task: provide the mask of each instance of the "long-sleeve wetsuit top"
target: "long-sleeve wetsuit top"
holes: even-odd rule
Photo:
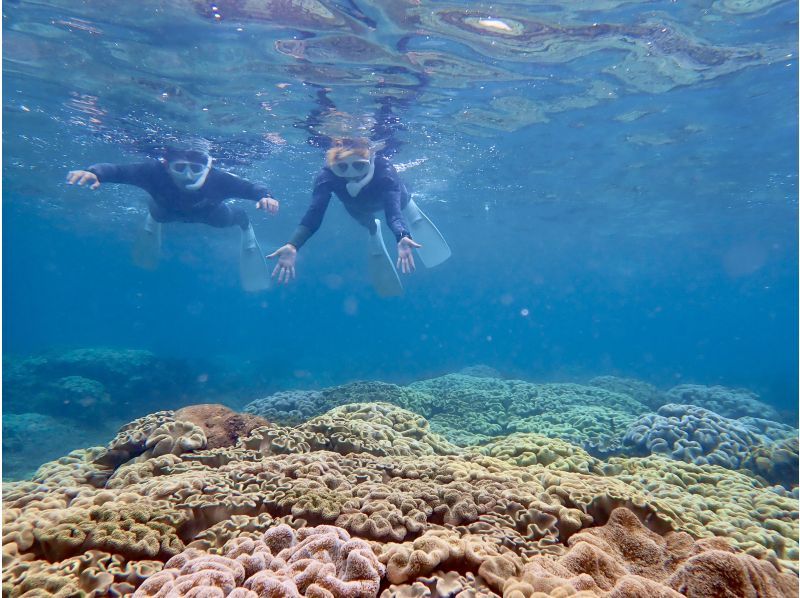
[[[319,228],[330,201],[331,194],[335,194],[344,205],[350,215],[370,229],[374,229],[373,214],[383,209],[387,223],[398,241],[405,236],[411,237],[401,211],[408,202],[409,194],[393,165],[384,156],[375,156],[373,179],[362,188],[356,197],[352,197],[346,188],[347,180],[334,174],[328,167],[324,167],[315,178],[311,205],[306,212],[289,243],[299,249]]]
[[[164,164],[156,160],[142,163],[119,165],[104,163],[92,165],[87,169],[96,175],[101,183],[118,183],[134,185],[148,192],[159,207],[174,213],[186,213],[198,209],[205,209],[215,206],[229,198],[242,198],[256,201],[264,197],[271,197],[270,191],[263,185],[252,183],[230,173],[211,168],[204,184],[198,190],[185,190],[175,183]]]

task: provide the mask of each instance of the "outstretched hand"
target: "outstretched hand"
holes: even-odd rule
[[[397,267],[405,274],[409,274],[415,270],[415,264],[412,249],[421,247],[421,245],[408,237],[402,237],[397,245],[398,254],[397,263]]]
[[[277,214],[279,209],[279,202],[275,199],[271,197],[265,197],[258,200],[256,204],[256,209],[263,209],[272,215]]]
[[[76,183],[80,186],[84,186],[87,183],[91,183],[89,188],[93,190],[98,188],[100,185],[98,178],[94,173],[83,170],[76,170],[68,172],[66,182],[71,185]]]
[[[295,278],[295,267],[297,250],[292,244],[286,244],[271,254],[267,255],[268,259],[278,258],[278,262],[272,273],[273,278],[278,277],[278,283],[287,284]]]

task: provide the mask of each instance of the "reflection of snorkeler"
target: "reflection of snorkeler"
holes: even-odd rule
[[[266,257],[279,259],[272,275],[282,283],[287,283],[294,278],[297,251],[320,227],[332,193],[336,194],[349,214],[369,231],[369,270],[373,285],[381,296],[397,296],[404,291],[396,270],[383,241],[380,221],[374,217],[375,213],[382,210],[397,242],[397,266],[405,275],[415,270],[415,264],[412,249],[416,249],[421,260],[428,267],[436,266],[450,257],[450,249],[439,231],[417,206],[386,155],[396,152],[396,146],[391,138],[383,142],[359,138],[338,138],[333,140],[317,135],[309,142],[318,146],[330,145],[326,155],[326,164],[315,178],[311,203],[290,241]],[[398,122],[386,101],[379,112],[377,126],[372,130],[377,133],[391,132]],[[329,106],[333,106],[322,91],[318,96]]]
[[[206,147],[187,146],[167,149],[164,159],[132,164],[119,165],[106,163],[93,165],[85,170],[70,171],[67,176],[68,184],[89,185],[89,189],[97,189],[103,182],[135,185],[150,193],[149,211],[144,228],[134,248],[134,261],[143,268],[152,269],[158,265],[161,240],[161,223],[170,222],[202,223],[221,228],[238,225],[242,231],[240,270],[242,287],[247,291],[254,292],[266,289],[269,285],[269,273],[247,213],[240,207],[228,205],[225,200],[229,198],[239,198],[255,200],[257,209],[264,209],[275,215],[280,205],[265,186],[251,183],[232,174],[212,167],[212,159]]]

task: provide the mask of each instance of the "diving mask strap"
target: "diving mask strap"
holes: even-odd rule
[[[204,184],[208,175],[210,172],[212,160],[211,156],[208,156],[206,166],[200,177],[193,183],[185,186],[186,190],[196,190],[202,187]]]
[[[351,197],[356,197],[360,192],[373,178],[375,167],[373,156],[370,160],[370,164],[367,174],[357,181],[348,182],[346,185],[347,190]]]

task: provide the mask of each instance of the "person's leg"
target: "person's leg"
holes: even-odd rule
[[[144,269],[152,270],[156,268],[160,259],[162,238],[161,229],[162,223],[176,221],[175,215],[165,210],[151,199],[148,203],[148,214],[143,228],[138,232],[133,248],[133,260],[136,265]]]
[[[381,297],[390,297],[402,295],[403,287],[393,261],[388,252],[382,236],[380,220],[373,219],[374,231],[370,231],[368,239],[368,271],[373,287]]]
[[[148,202],[149,215],[155,222],[160,223],[174,222],[179,220],[178,215],[168,211],[158,204],[151,198]]]
[[[248,230],[250,226],[249,218],[245,210],[237,206],[231,206],[226,203],[222,203],[209,210],[193,215],[191,222],[200,222],[218,228],[225,228],[237,225],[244,231]]]
[[[329,149],[332,145],[332,141],[331,137],[320,132],[325,116],[330,113],[335,112],[336,107],[332,100],[327,95],[330,89],[326,87],[319,87],[316,93],[316,97],[315,101],[317,105],[308,115],[303,123],[298,123],[293,126],[304,129],[308,134],[307,144],[325,150]]]
[[[423,73],[416,73],[417,80],[416,84],[400,86],[402,90],[397,89],[384,95],[379,94],[376,100],[378,105],[375,114],[375,124],[371,131],[371,140],[384,143],[384,149],[380,152],[387,157],[391,157],[398,153],[404,143],[397,138],[397,133],[408,129],[401,120],[399,114],[404,112],[419,99],[422,93],[429,83],[429,77]],[[377,85],[378,90],[388,86],[384,85]]]
[[[398,152],[402,144],[396,137],[397,132],[405,129],[398,116],[394,113],[392,108],[396,100],[390,96],[378,98],[379,106],[375,116],[375,124],[372,129],[371,134],[371,140],[383,143],[383,148],[380,152],[383,156],[390,158]]]
[[[222,203],[196,217],[198,221],[220,229],[239,225],[241,232],[240,277],[242,287],[249,292],[258,292],[267,289],[270,283],[270,279],[263,252],[261,250],[247,214],[242,208]]]

